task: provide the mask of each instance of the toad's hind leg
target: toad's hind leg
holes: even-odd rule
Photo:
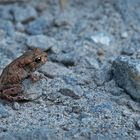
[[[20,84],[16,84],[14,85],[10,85],[4,86],[3,91],[2,89],[0,96],[1,94],[1,98],[2,98],[9,101],[15,101],[28,100],[22,95],[20,94],[24,94],[24,92],[23,88]]]
[[[22,86],[19,84],[15,84],[13,85],[3,85],[5,86],[1,89],[3,89],[2,92],[4,94],[11,95],[12,96],[16,96],[18,94],[23,92],[24,91]]]
[[[28,98],[25,97],[21,95],[13,96],[8,95],[4,95],[2,98],[6,100],[11,102],[15,101],[19,102],[17,101],[29,101]]]

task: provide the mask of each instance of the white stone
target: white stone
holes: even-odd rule
[[[110,37],[106,35],[102,34],[104,33],[101,33],[91,36],[91,39],[96,43],[101,43],[101,44],[109,46],[111,41]]]
[[[122,38],[127,38],[128,37],[128,33],[127,32],[123,32],[121,35]]]

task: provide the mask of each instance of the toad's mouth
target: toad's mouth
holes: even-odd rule
[[[45,57],[41,59],[42,64],[44,64],[47,60],[47,58]]]

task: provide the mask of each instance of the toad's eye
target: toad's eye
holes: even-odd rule
[[[41,57],[37,58],[35,60],[36,63],[40,63],[41,61]]]

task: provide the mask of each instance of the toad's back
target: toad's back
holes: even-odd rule
[[[47,58],[47,53],[38,48],[35,49],[30,51],[29,51],[25,53],[18,58],[13,61],[7,66],[5,68],[2,73],[0,77],[0,85],[17,84],[21,83],[24,79],[28,77],[30,74],[31,73],[41,66],[46,62]]]
[[[12,84],[17,84],[22,82],[22,80],[23,80],[28,76],[28,72],[26,68],[26,65],[28,61],[29,60],[33,57],[32,56],[31,52],[27,52],[23,54],[23,55],[16,59],[4,68],[4,69],[0,77],[0,81],[1,85]]]

